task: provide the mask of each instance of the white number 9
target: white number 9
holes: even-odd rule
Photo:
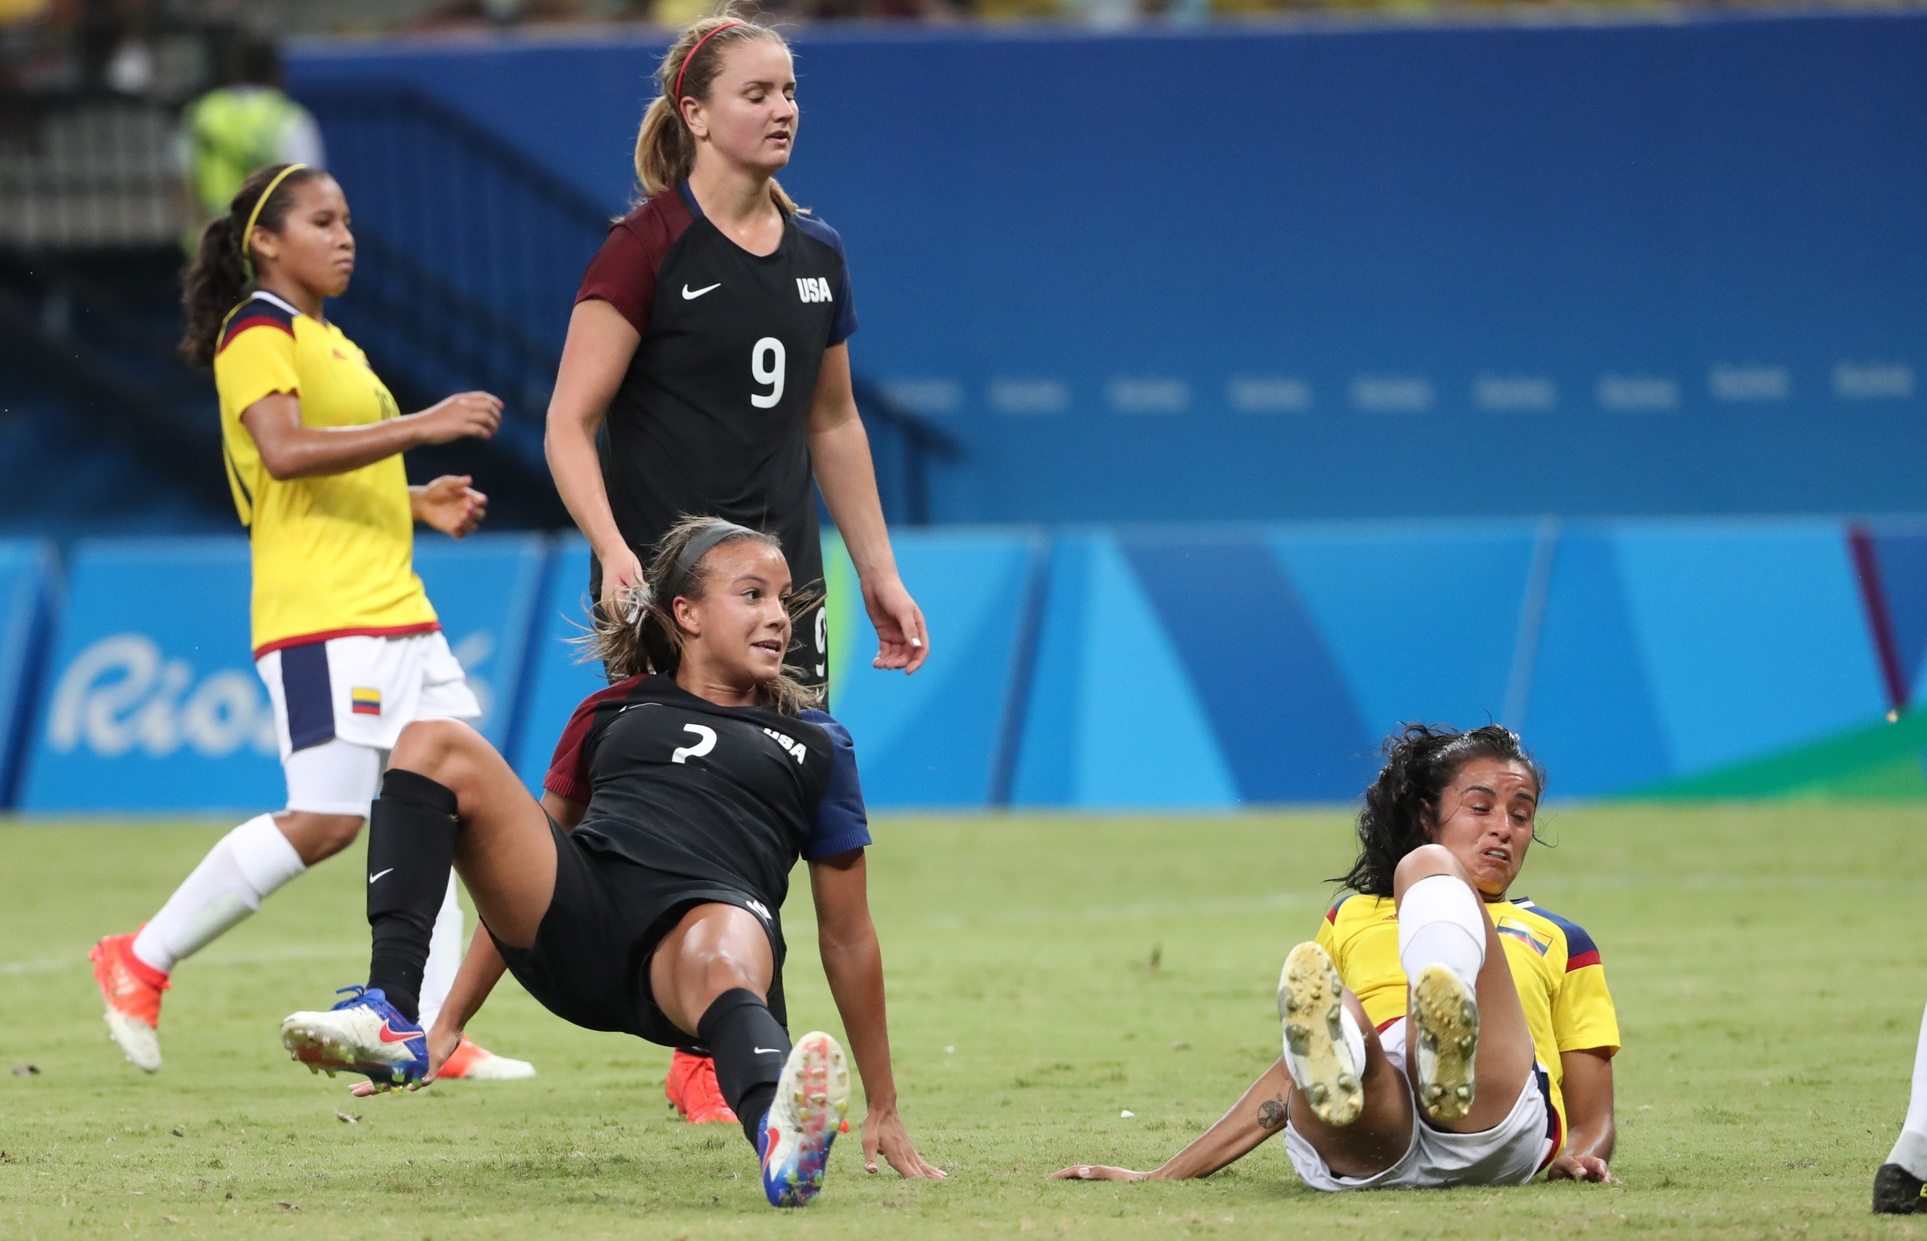
[[[784,391],[786,356],[785,348],[781,340],[773,337],[765,337],[756,342],[752,352],[752,376],[756,383],[771,385],[772,389],[768,394],[752,394],[750,400],[755,407],[765,409],[774,408],[780,401]]]
[[[819,605],[816,611],[814,625],[815,648],[819,658],[815,666],[815,672],[818,677],[825,677],[827,672],[827,645],[828,641],[827,622],[827,605]]]
[[[713,750],[717,740],[717,733],[712,729],[698,724],[684,724],[683,731],[696,735],[697,741],[691,746],[676,749],[672,752],[671,763],[684,764],[688,758],[705,756]]]

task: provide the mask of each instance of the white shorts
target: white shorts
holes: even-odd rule
[[[439,631],[391,637],[351,636],[267,652],[255,663],[273,706],[281,757],[288,788],[287,810],[365,816],[377,792],[382,768],[404,725],[416,720],[438,718],[476,720],[481,707],[443,635]]]
[[[1552,1155],[1559,1124],[1548,1097],[1549,1084],[1543,1067],[1535,1065],[1509,1115],[1495,1128],[1469,1134],[1440,1131],[1425,1122],[1415,1106],[1411,1142],[1397,1163],[1372,1177],[1357,1178],[1334,1175],[1312,1143],[1288,1125],[1284,1136],[1290,1161],[1301,1179],[1311,1188],[1329,1192],[1358,1189],[1435,1188],[1459,1185],[1509,1186],[1528,1183]],[[1401,1017],[1380,1034],[1381,1046],[1403,1077],[1407,1022]]]

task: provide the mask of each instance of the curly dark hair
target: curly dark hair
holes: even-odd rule
[[[1407,722],[1380,746],[1386,761],[1366,795],[1356,828],[1360,852],[1350,872],[1336,881],[1361,894],[1385,897],[1394,896],[1394,873],[1399,862],[1414,849],[1431,842],[1430,831],[1441,793],[1453,782],[1467,762],[1482,757],[1521,763],[1531,772],[1540,795],[1547,779],[1516,733],[1496,723],[1466,731]]]
[[[230,203],[228,213],[210,220],[201,233],[197,249],[182,275],[182,304],[187,326],[178,351],[187,362],[203,368],[211,365],[222,326],[229,312],[242,300],[252,282],[244,258],[242,234],[261,194],[288,165],[278,164],[258,168],[245,179]],[[282,180],[256,217],[256,225],[278,234],[294,201],[294,191],[303,183],[327,175],[324,170],[310,167],[295,171]]]

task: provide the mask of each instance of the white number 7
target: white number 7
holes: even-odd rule
[[[695,744],[674,750],[671,757],[671,762],[681,764],[691,757],[700,757],[712,752],[718,738],[715,731],[705,726],[694,724],[685,724],[683,728],[685,732],[695,734],[698,739]]]

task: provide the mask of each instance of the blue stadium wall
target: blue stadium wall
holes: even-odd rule
[[[1405,721],[1518,726],[1551,773],[1553,795],[1588,798],[1640,794],[1872,732],[1890,769],[1876,794],[1927,797],[1919,760],[1927,714],[1882,722],[1927,689],[1927,525],[1784,519],[1744,521],[1375,523],[1198,527],[973,528],[899,533],[900,563],[931,620],[934,656],[913,679],[867,667],[875,643],[840,548],[829,547],[833,708],[855,735],[872,804],[883,807],[1209,808],[1353,799],[1372,775],[1376,741]],[[248,655],[246,542],[225,537],[81,542],[59,572],[44,545],[0,542],[0,781],[27,811],[57,813],[257,809],[282,804],[272,718]],[[580,541],[480,535],[459,545],[427,541],[417,563],[486,711],[479,726],[534,788],[571,708],[603,682],[566,642],[583,618],[588,559]]]
[[[1248,27],[1090,35],[1049,30],[803,30],[796,35],[805,125],[787,185],[845,234],[862,324],[854,361],[961,437],[967,452],[935,477],[935,516],[961,522],[1913,512],[1927,492],[1927,226],[1927,13],[1669,17],[1657,22]],[[630,150],[659,41],[625,37],[300,45],[289,63],[293,90],[400,81],[451,105],[614,213],[630,200]],[[382,214],[371,185],[362,212],[432,262],[461,211]],[[573,286],[565,271],[532,300],[559,338]]]

